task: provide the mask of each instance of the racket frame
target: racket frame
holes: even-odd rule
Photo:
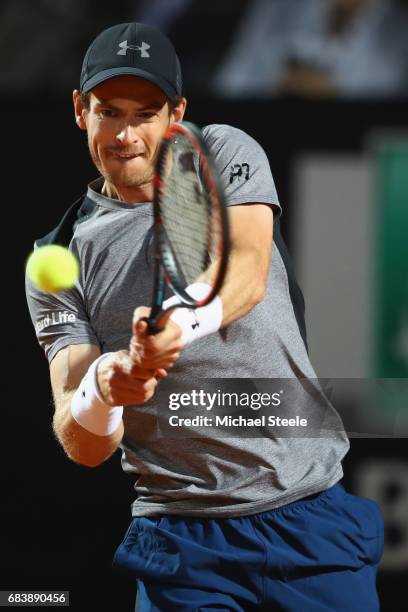
[[[150,334],[157,334],[160,330],[160,319],[174,309],[182,307],[191,309],[201,307],[210,303],[218,293],[224,281],[228,266],[228,257],[230,242],[228,216],[224,193],[218,173],[210,153],[199,128],[189,122],[172,123],[165,133],[162,139],[156,163],[156,173],[154,179],[154,196],[153,200],[154,222],[154,235],[155,265],[153,281],[152,304],[150,315],[147,319]],[[209,294],[203,300],[195,300],[178,284],[176,268],[177,262],[164,229],[161,213],[161,200],[165,190],[165,183],[160,174],[159,169],[164,167],[164,160],[167,154],[168,148],[172,146],[172,136],[178,133],[189,138],[194,150],[198,153],[200,176],[206,190],[210,190],[218,200],[218,212],[220,216],[221,242],[219,251],[221,255],[217,276]],[[166,284],[181,301],[163,312],[162,307],[164,299]]]

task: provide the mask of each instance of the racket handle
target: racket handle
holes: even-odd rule
[[[158,334],[161,330],[161,329],[157,327],[156,323],[157,317],[155,318],[143,317],[141,320],[146,322],[148,326],[148,335],[154,335]]]
[[[176,308],[182,306],[178,303],[173,306],[164,310],[160,310],[156,315],[148,317],[144,317],[141,319],[147,323],[148,327],[148,335],[155,335],[162,331],[165,327],[169,318],[173,312]]]

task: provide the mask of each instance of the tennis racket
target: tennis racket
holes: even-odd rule
[[[224,196],[216,169],[200,130],[190,122],[172,124],[167,130],[161,142],[157,160],[154,184],[154,224],[155,262],[151,313],[147,321],[150,334],[158,334],[170,312],[179,307],[192,309],[207,305],[219,292],[226,274],[229,249],[228,220]],[[204,280],[209,287],[208,294],[196,301],[185,289],[197,280],[210,267],[210,280]],[[162,309],[166,284],[179,299],[180,303],[166,310]]]

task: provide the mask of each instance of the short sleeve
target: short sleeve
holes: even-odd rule
[[[86,313],[80,289],[76,287],[70,290],[53,294],[44,292],[36,288],[26,276],[26,295],[30,314],[39,344],[44,350],[47,358],[50,363],[59,350],[71,344],[91,344],[100,345],[95,333],[91,326]]]
[[[274,206],[275,220],[280,216],[282,211],[268,159],[262,147],[250,136],[240,129],[225,125],[208,125],[202,131],[204,138],[217,167],[226,198],[227,205],[233,205],[249,203],[265,203]]]

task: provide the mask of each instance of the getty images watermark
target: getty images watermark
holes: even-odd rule
[[[295,437],[335,437],[346,432],[351,437],[377,437],[408,438],[408,379],[330,379],[304,378],[246,379],[240,378],[194,379],[186,376],[182,383],[175,381],[169,376],[159,387],[150,408],[142,408],[154,417],[159,436],[174,438],[193,438],[202,436],[243,438],[247,437],[272,438]],[[140,429],[135,426],[135,437]]]
[[[239,409],[258,411],[264,408],[279,408],[282,403],[283,390],[274,393],[246,392],[228,392],[218,389],[214,392],[208,392],[201,389],[193,389],[188,392],[169,394],[168,408],[172,411],[193,408],[206,410],[207,412],[233,408],[235,412]],[[262,414],[258,416],[238,414],[215,414],[211,417],[207,414],[195,414],[190,416],[171,415],[168,419],[169,427],[230,428],[289,427],[307,427],[308,419],[299,415],[289,418],[275,414]]]

